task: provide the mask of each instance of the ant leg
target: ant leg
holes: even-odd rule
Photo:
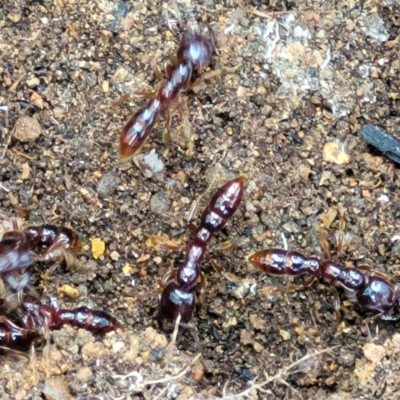
[[[17,325],[10,320],[6,317],[4,316],[0,316],[0,323],[4,324],[6,326],[10,329],[13,330],[24,331],[24,328],[21,327]]]
[[[174,245],[162,243],[160,244],[158,244],[156,248],[159,251],[178,251],[179,249],[179,247]]]
[[[332,287],[333,291],[334,302],[334,306],[336,318],[337,323],[339,327],[341,326],[342,322],[340,311],[341,307],[340,302],[340,298],[338,293],[335,287]]]
[[[17,231],[18,233],[22,227],[23,226],[19,226],[18,219],[14,217],[12,217],[11,220],[12,227],[13,231]]]
[[[361,332],[367,336],[367,340],[369,343],[373,342],[373,338],[371,332],[368,322],[364,324],[363,325],[361,328]]]
[[[36,363],[37,359],[36,354],[35,347],[34,343],[32,343],[31,348],[31,354],[30,361],[32,370],[32,374],[33,378],[32,378],[34,386],[35,384],[36,386],[39,381],[39,376],[36,367]],[[49,371],[49,367],[47,364],[47,371]]]
[[[306,280],[302,283],[302,286],[305,288],[311,285],[315,280],[316,279],[315,276],[312,276]]]
[[[202,272],[201,271],[198,280],[198,286],[196,289],[197,292],[196,297],[196,309],[198,313],[201,309],[205,301],[205,288],[207,284],[206,278]]]
[[[28,283],[30,279],[31,273],[28,271],[26,271],[21,274],[20,273],[21,278],[17,278],[13,272],[9,273],[6,273],[3,277],[4,281],[6,281],[9,286],[13,289],[19,293],[23,290]],[[18,297],[20,300],[20,295]]]
[[[12,355],[25,357],[26,358],[29,360],[29,355],[22,351],[15,349],[9,348],[5,346],[0,346],[0,350],[2,350]]]
[[[203,193],[193,202],[189,211],[189,212],[186,224],[188,228],[192,231],[194,231],[197,229],[192,223],[194,219],[194,215],[200,202],[202,199],[210,190],[214,185],[215,181],[217,178],[214,176],[211,183]]]
[[[302,288],[306,288],[310,286],[315,280],[316,278],[313,276],[310,277],[303,282],[302,282],[301,286]],[[284,286],[284,292],[286,293],[288,292],[299,288],[299,285],[291,284]]]
[[[168,78],[170,78],[173,70],[176,65],[178,60],[177,59],[176,55],[173,56],[169,58],[171,59],[166,63],[165,68],[165,73]]]
[[[205,81],[210,79],[221,74],[221,70],[214,70],[206,73],[202,73],[201,71],[197,71],[200,76],[200,77],[196,79],[188,85],[188,89],[192,90],[195,92],[197,92],[202,89],[202,85],[203,86]]]
[[[289,247],[287,239],[284,233],[285,232],[281,232],[281,237],[283,245],[283,249],[287,251],[287,252],[289,251]]]
[[[199,279],[199,284],[200,288],[199,293],[202,294],[205,292],[205,288],[207,284],[206,278],[202,272],[200,272]]]
[[[203,348],[201,343],[199,339],[197,328],[191,321],[188,325],[189,330],[196,344],[197,348],[200,353],[203,353]]]
[[[164,78],[164,76],[161,70],[157,65],[156,63],[152,62],[151,64],[153,71],[155,74],[157,78],[157,80],[161,82]]]
[[[312,276],[311,277],[303,282],[300,286],[304,288],[308,287],[309,286],[314,282],[315,278],[316,277]],[[284,291],[285,293],[296,289],[299,289],[299,285],[291,284],[284,286]]]
[[[356,267],[356,268],[363,271],[370,271],[368,272],[372,271],[372,269],[368,264],[363,264]]]
[[[225,250],[232,247],[235,244],[231,241],[233,240],[227,240],[223,242],[210,249],[210,252],[219,251]]]
[[[68,245],[67,241],[61,240],[57,240],[47,248],[40,256],[41,261],[59,261],[63,259],[65,250],[67,250],[66,245]]]
[[[323,255],[323,259],[324,261],[329,260],[331,259],[330,254],[330,248],[328,238],[328,232],[324,229],[320,231],[320,243]]]
[[[51,340],[50,324],[47,317],[45,317],[43,321],[43,329],[44,337],[46,341],[46,345],[44,350],[46,362],[46,371],[50,371],[50,362],[51,344]]]
[[[5,300],[6,296],[6,289],[4,284],[4,280],[0,278],[0,302],[3,302]]]
[[[154,92],[144,91],[135,91],[130,94],[126,94],[121,96],[110,105],[111,109],[112,108],[118,105],[126,102],[132,98],[132,97],[136,97],[143,98],[147,100],[149,100],[153,98],[155,94]]]
[[[295,284],[289,284],[285,286],[281,291],[283,295],[287,294],[289,292],[299,289],[299,286]]]
[[[176,109],[180,118],[182,122],[183,136],[185,139],[187,147],[186,155],[193,155],[194,149],[194,135],[191,128],[190,118],[189,120],[190,114],[188,108],[184,100],[184,96],[179,96],[177,102]]]
[[[180,324],[181,318],[181,314],[179,314],[175,322],[174,331],[173,329],[172,337],[170,342],[166,348],[166,353],[170,353],[175,346]]]
[[[166,121],[164,126],[163,135],[163,141],[165,145],[166,149],[165,148],[164,156],[167,156],[169,152],[171,149],[171,138],[169,129],[171,125],[171,121],[172,119],[170,107],[169,106],[166,110]]]
[[[214,270],[220,275],[221,275],[229,281],[231,282],[238,283],[242,283],[243,280],[235,275],[231,273],[225,271],[225,269],[218,264],[213,260],[210,261],[210,262]]]
[[[175,280],[177,273],[178,269],[173,269],[166,274],[162,280],[162,285],[165,286],[172,281]]]
[[[382,272],[375,270],[370,266],[366,264],[362,264],[362,265],[357,266],[357,269],[370,272],[371,276],[376,276],[381,278],[385,280],[389,280],[389,276],[386,274]]]

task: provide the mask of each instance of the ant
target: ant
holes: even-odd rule
[[[30,267],[37,261],[44,261],[44,262],[65,260],[67,264],[71,264],[73,259],[73,254],[79,253],[80,247],[80,242],[78,236],[72,230],[68,228],[45,224],[37,227],[33,226],[29,226],[21,232],[17,231],[10,231],[4,233],[0,242],[0,274],[12,289],[20,291],[28,284],[30,277]]]
[[[168,128],[170,124],[170,113],[168,109],[170,105],[178,96],[181,91],[190,88],[193,71],[200,70],[204,68],[210,61],[212,55],[215,51],[214,35],[212,29],[207,27],[203,33],[198,27],[185,34],[178,49],[175,61],[167,67],[167,78],[162,81],[157,93],[154,97],[149,100],[147,104],[133,115],[123,129],[120,138],[119,150],[120,156],[124,159],[132,156],[143,144],[155,123],[158,116],[162,109],[168,110],[167,115],[166,127]]]
[[[315,279],[323,277],[333,286],[341,287],[349,298],[357,302],[364,310],[385,320],[392,320],[396,319],[390,313],[394,306],[399,305],[399,300],[394,287],[383,275],[376,271],[371,271],[369,276],[363,270],[371,270],[368,266],[361,266],[358,268],[347,268],[336,262],[330,260],[322,261],[319,257],[313,256],[307,256],[297,251],[288,251],[281,249],[267,249],[256,252],[248,257],[249,262],[254,266],[272,275],[285,275],[298,276],[304,274],[308,274],[312,277],[303,283],[304,287],[311,285]],[[337,315],[339,315],[340,305],[339,297],[335,289],[334,294],[334,304]]]
[[[84,306],[73,309],[57,309],[52,306],[43,304],[33,296],[25,296],[21,302],[21,306],[25,313],[20,320],[20,325],[17,325],[5,316],[0,316],[0,348],[4,350],[23,350],[27,349],[33,344],[41,340],[43,336],[47,336],[49,331],[61,329],[66,324],[98,334],[104,334],[115,330],[121,328],[119,322],[112,316],[100,310],[94,310]]]
[[[61,329],[66,324],[98,334],[104,334],[122,327],[115,318],[105,312],[100,310],[96,310],[83,306],[73,309],[58,309],[50,305],[43,304],[33,296],[25,296],[21,303],[21,307],[26,313],[23,318],[24,325],[34,330],[44,330],[44,332]]]
[[[213,235],[222,229],[240,205],[243,196],[244,184],[244,177],[241,176],[227,182],[217,190],[202,215],[199,227],[194,231],[194,238],[189,244],[186,249],[186,256],[183,262],[178,268],[173,270],[166,275],[163,282],[166,285],[160,297],[160,307],[158,318],[160,326],[163,319],[172,320],[176,321],[174,337],[176,337],[178,327],[180,322],[187,323],[191,321],[196,301],[195,296],[195,288],[200,281],[200,291],[203,291],[205,286],[205,279],[200,269],[200,264],[204,258],[207,247]]]

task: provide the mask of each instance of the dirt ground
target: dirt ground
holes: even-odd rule
[[[324,281],[282,295],[287,279],[267,276],[247,265],[246,255],[263,248],[288,246],[308,254],[322,255],[320,239],[327,232],[333,255],[346,265],[369,264],[397,281],[399,275],[400,223],[399,167],[367,144],[357,132],[364,123],[376,124],[395,134],[400,121],[399,85],[400,3],[393,0],[359,1],[199,1],[155,2],[91,0],[5,0],[0,11],[0,208],[3,221],[17,215],[30,224],[53,223],[76,229],[85,244],[76,267],[57,266],[45,280],[41,269],[35,268],[31,286],[46,300],[54,296],[65,308],[84,304],[107,311],[121,322],[125,329],[99,337],[67,327],[54,334],[54,343],[39,349],[32,359],[1,355],[0,399],[354,399],[398,399],[400,388],[400,322],[369,321],[370,337],[362,310],[342,296],[341,324],[336,320],[331,287]],[[203,303],[194,320],[202,346],[201,355],[189,330],[181,328],[175,348],[166,349],[171,337],[160,330],[155,321],[162,276],[182,261],[190,235],[185,223],[193,202],[209,189],[199,203],[198,216],[217,186],[242,173],[246,176],[245,200],[223,232],[214,239],[209,253],[227,271],[243,279],[235,284],[218,275],[206,261],[202,267],[208,281]],[[194,23],[208,24],[216,34],[218,51],[207,70],[208,80],[180,97],[188,111],[173,118],[171,130],[172,145],[167,155],[163,137],[165,115],[160,118],[142,152],[156,150],[158,172],[149,172],[143,164],[121,163],[117,151],[119,134],[126,121],[145,102],[138,94],[154,90],[159,83],[153,66],[161,68],[175,52],[183,33]],[[158,243],[175,244],[177,251],[160,251]],[[341,231],[345,237],[341,250],[334,246]],[[233,241],[230,249],[218,249],[226,239]]]

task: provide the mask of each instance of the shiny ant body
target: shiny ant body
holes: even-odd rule
[[[181,322],[188,323],[192,318],[196,301],[195,294],[197,285],[200,280],[200,288],[203,289],[205,285],[205,281],[202,273],[200,269],[200,264],[204,258],[207,247],[213,235],[222,229],[239,206],[243,196],[244,177],[241,176],[226,183],[218,189],[205,210],[202,215],[200,224],[194,234],[194,238],[187,247],[185,259],[178,269],[171,271],[164,279],[165,286],[160,299],[159,322],[164,319],[175,320],[179,318]]]
[[[17,291],[21,290],[28,284],[30,277],[30,267],[37,261],[56,261],[65,260],[69,264],[74,255],[80,250],[80,242],[78,236],[69,228],[55,226],[46,224],[38,227],[30,226],[22,231],[11,231],[4,233],[0,242],[0,275],[8,284],[13,289]]]
[[[99,310],[94,310],[84,306],[73,309],[57,309],[52,306],[40,303],[40,301],[32,296],[26,296],[22,299],[21,306],[24,312],[18,325],[6,317],[0,317],[0,348],[6,349],[24,350],[28,349],[31,345],[39,341],[51,331],[61,329],[64,325],[68,325],[89,331],[95,334],[104,334],[122,327],[115,318],[103,311]]]
[[[310,257],[296,251],[288,251],[280,249],[268,249],[259,251],[249,256],[249,260],[252,265],[272,275],[286,275],[297,276],[305,274],[311,275],[311,279],[305,282],[304,286],[309,286],[316,278],[324,278],[336,287],[341,287],[349,298],[355,300],[361,308],[368,312],[381,317],[383,319],[395,319],[390,315],[390,311],[397,305],[399,305],[399,300],[394,287],[383,275],[373,271],[368,275],[361,268],[347,268],[331,260],[323,261],[319,258],[314,256]],[[340,309],[340,302],[337,294],[335,291],[335,309],[338,313]],[[363,269],[367,269],[364,265]]]
[[[83,306],[73,309],[58,309],[50,305],[42,304],[39,300],[32,296],[25,296],[20,304],[25,313],[23,319],[24,325],[31,329],[47,331],[52,330],[59,330],[65,325],[69,325],[78,328],[87,330],[97,334],[104,334],[120,328],[121,326],[116,319],[105,312],[100,310],[96,310]]]
[[[33,343],[37,342],[41,339],[41,335],[39,331],[32,329],[28,326],[20,326],[16,324],[6,317],[1,315],[0,320],[0,349],[7,350],[14,349],[21,350],[27,350]]]
[[[177,52],[176,61],[167,68],[167,79],[163,80],[155,96],[149,100],[145,106],[133,115],[123,129],[120,138],[119,151],[121,158],[127,158],[131,156],[143,145],[156,121],[159,114],[163,109],[167,110],[172,102],[177,99],[180,92],[190,87],[193,71],[199,70],[205,67],[210,61],[212,55],[215,51],[214,34],[210,28],[206,28],[205,32],[201,32],[199,28],[187,32],[181,42]],[[170,116],[168,111],[166,127],[168,127],[170,122]]]

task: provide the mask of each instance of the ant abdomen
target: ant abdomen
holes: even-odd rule
[[[58,317],[61,325],[67,324],[72,326],[90,331],[94,333],[101,334],[108,333],[121,327],[117,320],[104,311],[91,309],[85,306],[82,306],[71,310],[63,309],[58,310]]]

